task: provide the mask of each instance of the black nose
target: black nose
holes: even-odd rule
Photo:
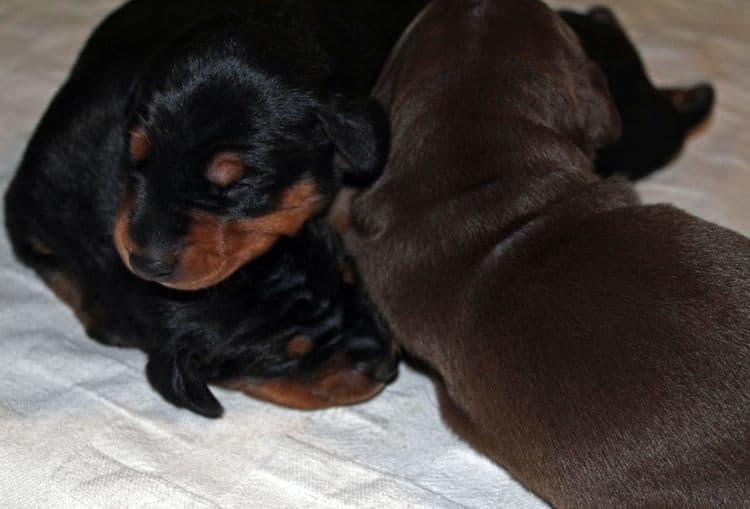
[[[394,379],[398,371],[399,357],[390,347],[390,340],[374,335],[372,336],[360,336],[353,338],[347,346],[347,355],[352,362],[355,369],[365,374],[377,382],[388,383]]]
[[[372,377],[377,381],[386,384],[394,380],[398,372],[399,358],[394,356],[377,367],[372,373]]]
[[[139,275],[147,279],[154,280],[163,280],[167,278],[171,275],[174,268],[174,262],[152,258],[131,253],[129,256],[129,262],[133,270]]]

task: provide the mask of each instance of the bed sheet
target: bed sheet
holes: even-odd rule
[[[404,366],[398,380],[372,401],[357,406],[314,412],[294,411],[255,401],[238,393],[216,389],[227,411],[222,419],[208,420],[167,405],[148,385],[144,376],[145,355],[135,350],[104,347],[88,339],[73,316],[32,273],[14,260],[4,233],[0,237],[0,504],[4,507],[95,507],[410,508],[538,508],[546,506],[501,470],[456,438],[440,420],[434,390],[428,378]],[[678,84],[708,79],[717,86],[718,102],[710,127],[694,139],[678,161],[638,186],[646,202],[672,202],[698,215],[750,235],[750,213],[744,193],[750,191],[750,98],[746,87],[750,77],[750,13],[746,0],[611,0],[613,7],[640,47],[656,82]],[[0,189],[5,190],[33,128],[92,28],[119,0],[1,0],[0,13]],[[589,3],[573,0],[552,5],[582,7]]]

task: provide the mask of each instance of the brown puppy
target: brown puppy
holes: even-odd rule
[[[643,507],[750,507],[750,240],[667,205],[643,206],[625,182],[600,180],[592,171],[593,150],[616,134],[618,125],[602,77],[585,58],[574,36],[553,12],[535,0],[435,0],[418,18],[400,41],[374,93],[388,108],[393,128],[390,161],[382,178],[353,201],[348,242],[369,291],[404,350],[428,364],[439,374],[444,415],[455,430],[554,506],[578,508]]]

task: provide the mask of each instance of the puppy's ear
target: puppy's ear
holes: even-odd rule
[[[604,6],[594,6],[588,11],[587,16],[592,20],[597,23],[601,24],[606,25],[620,29],[620,25],[616,17],[612,11],[608,8]]]
[[[713,87],[708,84],[701,84],[690,88],[662,89],[658,91],[667,98],[674,107],[678,113],[685,129],[687,131],[701,123],[707,118],[711,111],[714,103],[715,93]]]
[[[146,370],[148,379],[154,388],[168,401],[179,407],[186,408],[207,417],[215,418],[220,416],[223,412],[223,408],[210,391],[187,360],[184,355],[177,351],[169,351],[163,349],[158,352],[150,355]]]
[[[580,84],[578,88],[578,100],[580,110],[583,114],[583,136],[584,150],[592,154],[598,149],[603,147],[619,138],[621,134],[621,120],[615,104],[610,94],[607,79],[597,64],[589,61],[583,74],[587,82]]]
[[[348,99],[337,97],[319,111],[318,116],[325,132],[336,147],[339,153],[349,165],[344,171],[354,176],[373,180],[380,175],[387,159],[389,146],[389,126],[387,116],[381,105],[372,98]]]

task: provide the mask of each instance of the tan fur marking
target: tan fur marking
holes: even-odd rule
[[[44,280],[47,285],[60,300],[71,308],[75,316],[82,324],[87,329],[92,323],[91,317],[83,310],[83,296],[81,287],[77,280],[72,276],[65,272],[54,272],[45,276]]]
[[[29,237],[27,240],[32,250],[36,253],[45,256],[49,256],[54,255],[54,251],[36,237]]]
[[[343,188],[336,196],[326,216],[326,221],[338,234],[343,236],[351,227],[351,218],[350,216],[351,202],[356,192],[353,188]]]
[[[314,345],[310,338],[299,335],[301,336],[296,336],[289,340],[286,346],[286,353],[291,357],[302,357],[311,351]]]
[[[225,279],[244,264],[268,251],[281,235],[294,235],[308,219],[321,209],[323,202],[313,181],[304,180],[295,184],[283,193],[279,207],[272,213],[257,218],[228,220],[213,214],[198,211],[193,214],[193,223],[186,237],[185,247],[181,251],[178,257],[179,261],[172,279],[161,284],[175,289],[194,290],[208,287]]]
[[[239,155],[235,153],[224,153],[216,156],[210,164],[207,174],[208,179],[216,185],[223,188],[235,183],[243,177],[245,172],[244,165]]]
[[[130,131],[130,136],[129,151],[134,160],[139,161],[145,160],[148,156],[150,152],[150,142],[146,133],[142,126],[138,126]]]
[[[129,217],[133,198],[132,193],[126,192],[116,215],[113,230],[113,238],[116,249],[122,260],[128,269],[132,271],[129,260],[129,253],[137,251],[136,247],[133,242],[128,233]]]
[[[315,409],[354,404],[370,399],[381,391],[384,385],[351,368],[345,354],[341,353],[331,358],[322,368],[321,372],[312,377],[282,378],[274,378],[257,381],[237,381],[224,385],[243,392],[255,398],[298,409]]]
[[[355,284],[356,280],[354,269],[351,263],[347,261],[345,261],[339,264],[339,271],[341,275],[344,282],[350,285]]]

